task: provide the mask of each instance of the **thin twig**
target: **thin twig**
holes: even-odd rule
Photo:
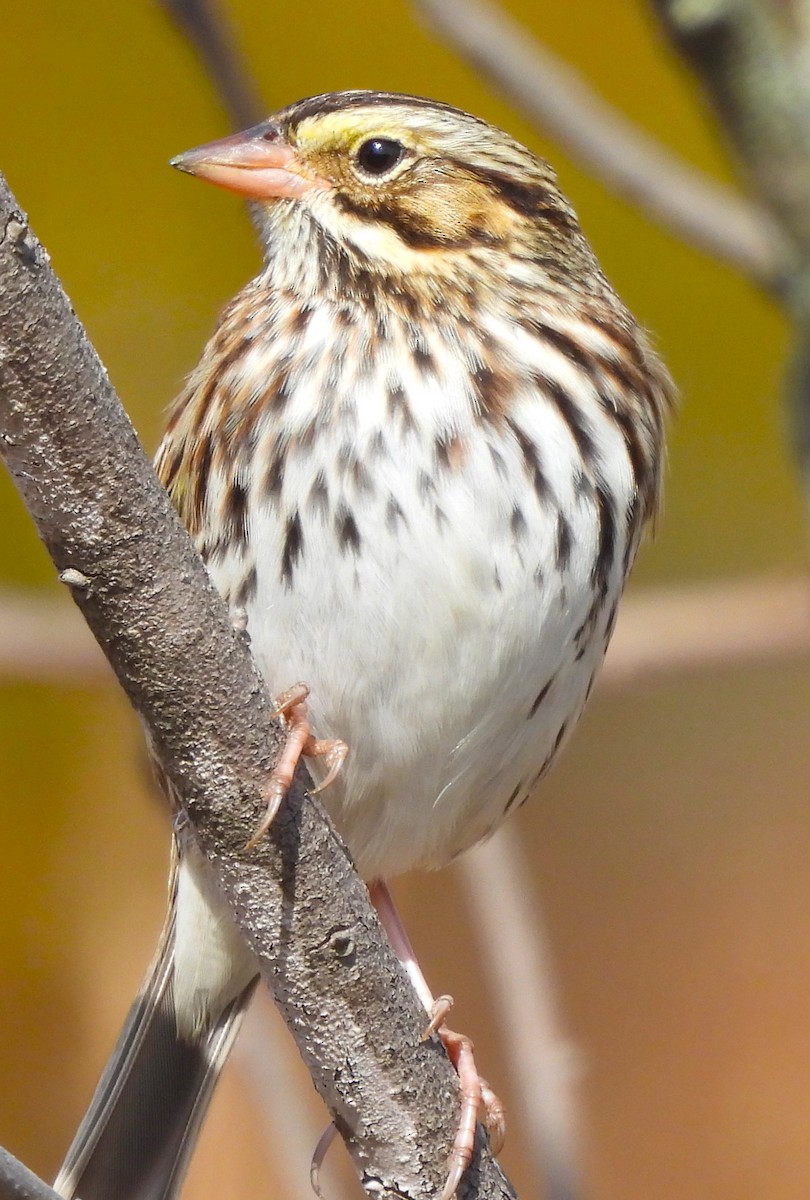
[[[414,0],[415,7],[436,32],[558,143],[580,166],[686,241],[738,269],[763,288],[778,289],[789,256],[783,236],[768,212],[733,190],[718,183],[678,157],[601,99],[576,71],[560,59],[499,8],[482,0]]]
[[[576,1084],[579,1075],[575,1051],[563,1031],[557,998],[556,974],[542,921],[540,899],[535,893],[514,825],[506,824],[494,837],[459,860],[458,868],[471,910],[471,926],[475,929],[481,960],[487,964],[487,985],[493,994],[511,1074],[517,1083],[522,1106],[521,1123],[530,1133],[527,1142],[537,1178],[544,1180],[547,1200],[568,1200],[584,1194],[577,1116]]]
[[[305,774],[300,772],[267,837],[251,852],[244,847],[265,804],[262,793],[280,741],[268,690],[148,461],[86,336],[22,212],[0,176],[0,452],[51,556],[149,733],[151,743],[182,803],[189,825],[211,866],[316,1084],[333,1114],[367,1189],[423,1199],[437,1191],[458,1119],[458,1089],[455,1074],[436,1040],[421,1042],[425,1016],[370,907],[367,892],[321,808],[304,794]],[[491,1197],[513,1194],[480,1138],[473,1164],[462,1181],[461,1194]]]
[[[194,48],[206,72],[210,77],[233,125],[238,128],[256,124],[264,114],[259,93],[239,47],[236,36],[217,0],[158,0],[159,4]]]

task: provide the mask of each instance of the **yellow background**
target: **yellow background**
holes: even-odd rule
[[[810,812],[807,802],[810,672],[807,661],[788,666],[705,671],[619,697],[597,695],[562,765],[518,819],[552,936],[568,1024],[581,1055],[587,1169],[593,1197],[805,1198],[810,1170]],[[30,0],[4,9],[0,82],[0,166],[45,244],[148,449],[158,443],[163,409],[192,365],[220,307],[258,264],[252,232],[237,201],[168,170],[171,155],[226,132],[227,118],[189,48],[153,2]],[[667,498],[658,541],[643,554],[633,587],[796,570],[806,564],[806,529],[782,434],[780,388],[790,337],[775,308],[732,272],[684,246],[590,179],[416,23],[406,3],[233,1],[230,10],[268,111],[303,95],[345,87],[375,87],[437,96],[501,124],[552,159],[611,280],[655,337],[684,393],[672,439]],[[0,680],[0,1142],[47,1178],[55,1170],[150,955],[162,912],[167,840],[164,816],[149,794],[138,730],[116,690],[77,680],[70,688]],[[691,82],[667,50],[642,0],[581,0],[576,4],[511,4],[510,9],[636,122],[708,172],[728,178],[728,166]],[[519,1106],[499,1057],[499,1033],[452,872],[401,882],[397,891],[429,979],[458,998],[454,1023],[474,1036],[482,1068],[506,1101],[512,1131],[502,1161],[523,1195],[536,1194]],[[271,1190],[265,1149],[251,1149],[252,1116],[235,1078],[220,1100],[187,1196],[262,1196]],[[10,484],[0,477],[1,581],[58,591],[48,561]]]

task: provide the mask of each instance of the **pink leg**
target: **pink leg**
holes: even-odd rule
[[[306,684],[300,683],[281,694],[276,700],[275,716],[285,716],[287,724],[287,737],[279,760],[272,772],[264,791],[267,806],[264,817],[246,845],[246,849],[252,849],[268,831],[283,799],[291,785],[295,770],[302,755],[308,757],[324,757],[328,769],[326,777],[319,786],[313,789],[312,794],[320,792],[332,782],[339,772],[348,752],[348,748],[345,743],[336,739],[320,740],[313,738],[307,716],[306,701],[309,691]]]
[[[424,1037],[429,1037],[434,1031],[438,1034],[459,1076],[462,1110],[450,1157],[449,1172],[440,1200],[451,1200],[472,1157],[478,1113],[483,1111],[493,1153],[497,1154],[504,1144],[505,1118],[502,1104],[486,1082],[479,1074],[475,1065],[471,1039],[447,1028],[445,1020],[453,1004],[452,997],[444,995],[435,1000],[422,972],[387,885],[376,881],[369,889],[371,899],[396,955],[405,968],[419,998],[430,1018]]]

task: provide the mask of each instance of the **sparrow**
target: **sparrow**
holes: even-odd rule
[[[550,166],[506,133],[463,111],[429,99],[375,91],[344,91],[301,100],[248,130],[179,155],[173,165],[249,200],[265,257],[260,270],[227,307],[169,416],[156,468],[226,604],[244,616],[252,652],[271,689],[293,688],[279,703],[289,722],[290,749],[270,783],[268,809],[257,836],[269,825],[301,750],[308,754],[325,803],[460,1074],[463,1113],[444,1196],[452,1195],[469,1160],[482,1087],[466,1040],[445,1030],[446,1000],[434,1001],[391,903],[386,881],[413,868],[438,868],[487,837],[535,791],[575,727],[606,651],[624,585],[659,496],[672,382],[645,335],[607,281]],[[177,1195],[210,1095],[256,981],[257,967],[198,851],[182,831],[175,831],[169,914],[153,966],[55,1186],[60,1195],[91,1200],[166,1200]]]

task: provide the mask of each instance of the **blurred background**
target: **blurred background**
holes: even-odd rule
[[[603,1199],[807,1197],[810,1172],[810,737],[810,658],[706,668],[598,691],[562,763],[516,820],[550,938],[565,1024],[579,1063],[587,1195]],[[198,356],[220,307],[258,267],[255,237],[238,201],[169,170],[171,155],[227,132],[228,118],[192,52],[155,2],[32,0],[4,9],[0,83],[0,166],[46,247],[149,452],[158,444],[165,407]],[[788,577],[806,568],[806,524],[785,441],[780,396],[789,335],[777,310],[735,273],[686,247],[591,179],[422,27],[406,2],[230,0],[228,9],[268,111],[304,95],[346,87],[374,87],[436,96],[502,125],[554,162],[610,279],[656,340],[682,391],[683,405],[673,429],[664,516],[634,575],[632,593],[755,576]],[[138,726],[109,677],[76,669],[56,683],[30,677],[23,662],[0,678],[0,1143],[47,1179],[55,1173],[150,958],[164,913],[168,821],[150,790]],[[628,116],[711,175],[729,178],[728,162],[689,77],[670,52],[641,0],[587,0],[539,5],[513,1],[508,8]],[[510,1125],[502,1163],[524,1197],[539,1195],[521,1103],[503,1060],[503,1037],[456,872],[398,881],[395,891],[428,979],[457,998],[453,1024],[474,1037],[480,1067],[504,1100]],[[229,1068],[184,1194],[193,1200],[308,1192],[307,1159],[280,1167],[257,1108],[244,1052]],[[59,596],[52,568],[10,483],[1,476],[1,586]],[[323,1118],[305,1075],[291,1059],[303,1106],[317,1129]]]

